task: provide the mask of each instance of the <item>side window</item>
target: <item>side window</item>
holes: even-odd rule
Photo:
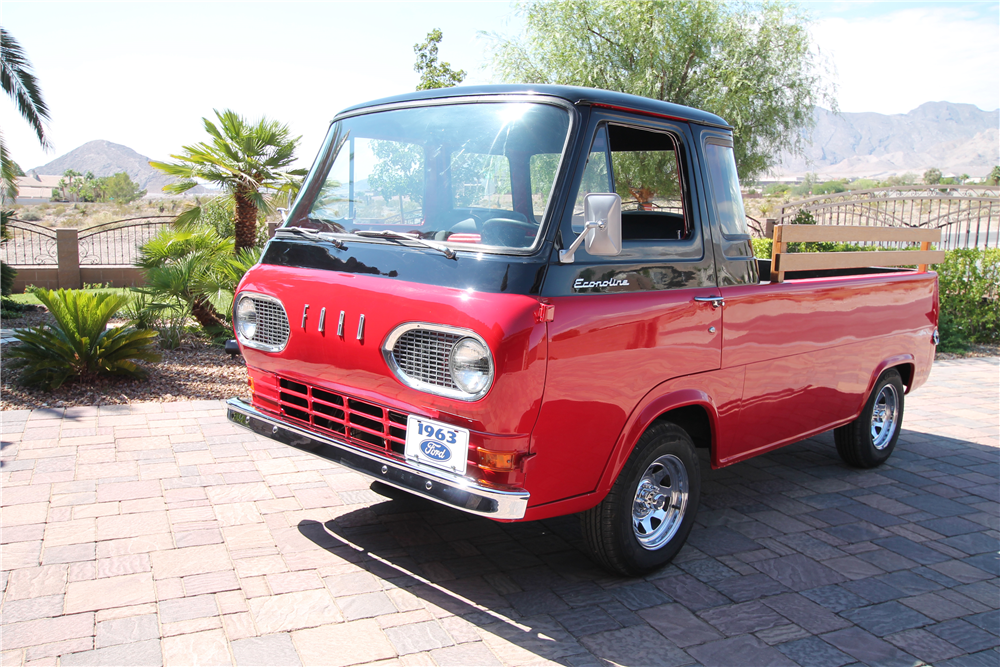
[[[605,126],[601,126],[597,132],[589,154],[573,211],[572,229],[576,233],[582,232],[584,228],[584,196],[590,193],[608,193],[614,191],[609,175],[607,151],[608,150],[607,131]]]
[[[731,146],[712,142],[705,145],[705,154],[714,201],[719,223],[724,235],[731,236],[748,235],[745,215],[733,150]]]
[[[680,177],[679,154],[675,138],[669,133],[612,125],[609,129],[610,149],[615,190],[622,198],[622,241],[675,241],[690,238],[691,226],[685,213],[683,184]]]

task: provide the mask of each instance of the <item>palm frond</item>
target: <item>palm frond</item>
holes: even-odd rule
[[[41,90],[32,70],[32,66],[21,46],[4,28],[0,27],[0,84],[5,92],[13,99],[18,110],[35,132],[39,142],[44,149],[48,149],[50,145],[45,134],[44,123],[50,121],[49,110],[42,96]]]

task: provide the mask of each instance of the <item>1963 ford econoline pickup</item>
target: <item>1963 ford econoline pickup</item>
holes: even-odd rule
[[[850,465],[872,467],[889,458],[900,432],[905,393],[924,383],[932,365],[938,312],[936,275],[925,270],[874,268],[804,271],[754,259],[745,221],[729,126],[720,118],[697,110],[619,93],[555,86],[490,86],[424,91],[349,108],[336,117],[288,218],[238,287],[233,325],[249,371],[252,401],[229,400],[228,419],[286,444],[341,464],[373,479],[457,509],[508,522],[580,513],[593,557],[610,570],[632,575],[657,568],[674,556],[691,530],[699,500],[700,476],[695,447],[709,448],[712,467],[725,466],[833,428],[839,453]],[[910,265],[939,261],[932,250],[919,259]],[[890,253],[863,253],[875,263]]]

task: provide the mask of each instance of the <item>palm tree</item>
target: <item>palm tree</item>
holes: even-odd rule
[[[31,126],[43,148],[48,149],[50,145],[45,134],[44,124],[50,120],[49,111],[45,102],[29,61],[20,45],[4,28],[0,27],[0,84],[5,92],[13,99],[19,112]],[[17,191],[15,180],[18,170],[7,149],[1,132],[0,135],[0,179],[2,179],[2,195],[12,200],[16,199]]]
[[[179,304],[195,318],[203,328],[210,332],[226,328],[237,284],[242,277],[260,258],[261,249],[251,248],[232,255],[233,238],[224,238],[207,226],[192,225],[185,229],[166,228],[142,246],[137,264],[143,271],[147,285],[144,291],[150,296],[169,305]]]
[[[218,126],[207,118],[202,118],[205,129],[213,139],[209,141],[183,147],[183,155],[171,155],[178,163],[150,162],[151,166],[165,173],[186,180],[166,186],[164,190],[175,193],[185,192],[197,184],[195,178],[220,185],[235,201],[235,252],[254,247],[259,211],[270,212],[272,208],[271,196],[293,189],[297,184],[296,178],[304,175],[306,170],[284,170],[294,161],[294,152],[300,137],[290,138],[288,127],[264,117],[252,125],[232,110],[214,111],[218,121]]]

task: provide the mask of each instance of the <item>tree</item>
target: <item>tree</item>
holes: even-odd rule
[[[996,165],[991,171],[987,177],[988,182],[993,185],[1000,185],[1000,165]]]
[[[186,180],[163,187],[166,192],[182,193],[196,186],[199,179],[220,185],[235,200],[235,253],[254,246],[257,235],[258,211],[272,211],[271,198],[298,186],[299,178],[307,173],[305,169],[285,170],[294,160],[294,152],[301,137],[290,138],[289,127],[264,117],[252,124],[236,113],[228,109],[221,112],[214,110],[219,125],[206,118],[202,119],[206,131],[211,137],[211,141],[183,147],[183,154],[170,156],[180,162],[172,163],[151,161],[150,165],[164,173]],[[193,208],[186,213],[189,219],[198,217]]]
[[[938,184],[941,183],[942,177],[942,172],[937,167],[933,167],[924,172],[923,177],[923,182],[928,185]]]
[[[836,103],[823,84],[818,59],[811,47],[807,19],[795,6],[769,1],[759,4],[730,4],[719,1],[611,0],[602,3],[594,0],[533,0],[522,5],[527,33],[520,39],[493,35],[493,68],[501,81],[579,85],[614,90],[704,109],[720,116],[734,126],[736,161],[743,180],[751,181],[775,164],[780,151],[802,152],[803,130],[811,125],[813,107],[821,102],[835,109]]]
[[[466,74],[464,70],[452,70],[449,62],[438,62],[438,47],[443,38],[442,30],[436,28],[427,34],[426,42],[413,45],[417,59],[413,69],[420,74],[420,82],[415,90],[428,90],[456,86],[464,81]]]
[[[138,184],[131,180],[130,176],[125,172],[119,172],[111,176],[102,178],[103,183],[102,187],[104,195],[104,200],[120,203],[130,203],[146,195],[146,190],[140,190]]]
[[[4,28],[0,27],[0,83],[5,93],[13,99],[18,111],[33,129],[40,144],[44,149],[48,149],[50,145],[45,134],[45,123],[50,120],[49,111],[33,72],[31,64],[19,43]],[[0,133],[0,180],[2,180],[2,198],[14,201],[17,195],[16,177],[20,169],[13,161],[7,150],[2,133]]]

